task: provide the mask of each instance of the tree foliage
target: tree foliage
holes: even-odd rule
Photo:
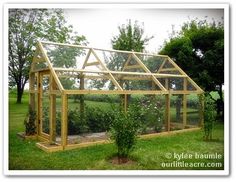
[[[25,85],[29,78],[29,71],[31,62],[33,58],[35,47],[37,40],[41,40],[57,42],[70,43],[76,43],[78,44],[85,43],[85,36],[78,36],[76,32],[73,32],[73,28],[72,25],[68,25],[61,9],[10,9],[9,12],[9,76],[9,86],[17,86],[17,103],[21,103],[21,100]]]
[[[133,25],[130,19],[128,22],[129,23],[118,26],[119,34],[115,36],[113,36],[111,41],[113,50],[114,49],[121,50],[132,51],[143,52],[145,48],[145,47],[148,43],[153,37],[154,36],[149,37],[145,36],[144,33],[144,25],[139,25],[138,21],[135,21],[135,23]],[[118,69],[124,66],[123,65],[122,59],[127,59],[127,57],[125,57],[125,55],[122,56],[118,54],[109,59],[113,60],[111,61],[107,64],[108,68],[113,69],[116,67]]]
[[[176,35],[171,37],[170,40],[165,43],[160,53],[162,54],[166,54],[173,58],[181,68],[203,88],[207,92],[214,91],[218,91],[220,98],[217,102],[218,102],[218,113],[222,111],[223,99],[222,86],[224,83],[224,29],[222,24],[214,22],[212,23],[207,23],[206,21],[202,21],[192,20],[192,21],[185,23],[182,27],[181,31]]]
[[[146,48],[144,47],[148,44],[149,40],[153,38],[153,36],[149,37],[144,37],[144,25],[140,26],[137,20],[133,25],[132,24],[131,20],[128,20],[128,24],[124,24],[118,27],[119,33],[119,34],[113,37],[111,41],[113,49],[123,50],[130,51],[134,50],[133,51],[141,52]]]
[[[134,147],[135,144],[137,139],[138,124],[137,123],[129,112],[128,113],[120,112],[116,112],[116,114],[111,126],[110,130],[111,138],[114,142],[117,148],[117,154],[120,160],[122,158],[127,158],[130,153]]]

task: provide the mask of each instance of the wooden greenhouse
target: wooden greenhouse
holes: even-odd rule
[[[81,115],[86,109],[85,103],[92,103],[86,100],[86,96],[117,96],[120,105],[126,112],[129,106],[130,97],[134,95],[149,96],[161,96],[164,109],[164,114],[162,131],[169,132],[173,130],[176,122],[180,129],[199,128],[203,122],[203,101],[200,96],[204,92],[169,56],[129,51],[111,50],[100,49],[84,46],[41,41],[37,43],[37,48],[31,65],[30,76],[30,106],[36,113],[36,122],[37,136],[40,141],[37,146],[44,150],[49,152],[68,149],[100,143],[109,142],[108,138],[101,137],[99,138],[99,132],[93,132],[87,129],[87,135],[78,133],[77,138],[81,139],[75,141],[76,136],[67,129],[71,126],[71,121],[77,117],[69,115],[70,107],[76,108]],[[180,110],[178,122],[175,117],[175,112],[179,112],[171,105],[180,103]],[[191,100],[193,97],[197,98],[197,103],[191,105]],[[158,135],[159,133],[147,134],[141,136]],[[105,103],[96,102],[101,105]],[[81,137],[86,138],[87,137],[84,141]],[[190,119],[194,120],[194,123]]]

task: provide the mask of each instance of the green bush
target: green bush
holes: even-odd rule
[[[86,117],[81,115],[80,110],[77,108],[76,107],[73,111],[72,109],[68,110],[68,134],[72,135],[76,134],[85,133],[89,131],[88,122],[87,124]]]
[[[212,140],[213,127],[216,120],[216,107],[214,101],[208,96],[207,96],[203,99],[205,99],[204,104],[204,139],[207,140]]]
[[[114,118],[114,112],[110,110],[106,111],[103,110],[99,108],[88,107],[86,106],[84,111],[84,115],[82,118],[79,108],[71,109],[68,110],[68,133],[69,135],[73,135],[90,132],[101,132],[108,131],[112,122]],[[59,136],[61,132],[61,113],[57,111],[56,118],[56,132]]]
[[[155,132],[159,132],[162,130],[164,119],[164,101],[161,97],[157,96],[146,96],[141,98],[137,99],[132,102],[129,107],[129,111],[132,116],[139,125],[139,133],[144,134],[144,133]]]
[[[114,119],[114,112],[111,110],[103,110],[99,108],[88,107],[87,106],[85,110],[86,112],[86,118],[88,125],[90,131],[93,132],[101,132],[108,131],[109,127],[110,129],[111,124]]]
[[[32,135],[36,134],[36,124],[35,126],[36,118],[36,113],[32,108],[29,104],[29,107],[27,116],[24,121],[25,129],[25,134],[28,135]]]
[[[136,141],[137,135],[138,126],[131,114],[128,111],[127,113],[121,112],[116,112],[115,117],[111,125],[110,133],[111,135],[111,139],[114,140],[115,144],[116,144],[118,157],[120,158],[124,157],[124,158],[128,157],[129,154],[134,147]]]

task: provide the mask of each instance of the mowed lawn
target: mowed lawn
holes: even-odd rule
[[[157,169],[161,170],[170,169],[186,169],[190,170],[205,169],[217,169],[222,170],[224,167],[224,141],[223,124],[219,123],[215,125],[213,135],[214,141],[208,142],[203,141],[203,132],[202,130],[171,135],[162,136],[150,139],[139,139],[135,148],[130,157],[134,161],[127,164],[118,165],[111,162],[111,158],[116,152],[115,144],[106,144],[71,150],[52,153],[47,153],[36,147],[36,140],[22,140],[17,137],[16,133],[24,131],[24,119],[27,113],[28,101],[28,96],[24,95],[23,100],[23,104],[15,104],[15,95],[11,94],[9,97],[9,170],[47,170],[51,169],[54,170],[58,169],[69,170],[79,170],[88,169],[92,170],[101,169],[135,169],[139,170],[146,169]],[[86,104],[97,105],[104,105],[101,107],[108,107],[107,103],[90,102]],[[186,162],[190,166],[186,168]],[[204,168],[200,166],[204,164]],[[183,158],[181,160],[178,156]]]

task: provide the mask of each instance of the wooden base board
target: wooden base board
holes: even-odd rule
[[[58,143],[55,147],[54,145],[51,146],[48,141],[46,142],[40,142],[36,144],[39,148],[46,152],[53,152],[65,150],[69,150],[74,149],[86,147],[95,145],[99,145],[103,144],[112,143],[112,141],[110,140],[100,140],[102,141],[89,142],[77,144],[72,144],[65,146],[64,150],[63,147],[59,144]],[[144,139],[154,138],[158,137],[174,135],[180,133],[196,131],[202,129],[198,127],[199,128],[193,128],[178,130],[166,132],[156,133],[141,135],[140,134],[139,138]]]
[[[180,133],[195,131],[202,129],[200,128],[190,128],[188,129],[184,129],[166,132],[156,133],[141,135],[140,134],[139,138],[146,139],[156,137],[167,136],[167,135],[169,136],[174,135]]]
[[[37,139],[37,135],[25,135],[25,132],[21,132],[17,133],[17,136],[22,139],[24,140],[33,139]]]
[[[38,142],[40,143],[36,143],[36,146],[43,150],[44,151],[50,153],[50,152],[54,152],[63,150],[63,147],[60,145],[54,145],[50,146],[49,142]]]

